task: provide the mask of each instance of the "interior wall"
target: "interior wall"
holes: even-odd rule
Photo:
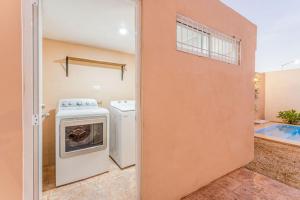
[[[178,199],[194,191],[221,176],[250,162],[253,158],[254,144],[253,138],[254,100],[254,86],[253,82],[255,63],[256,37],[256,26],[234,11],[217,0],[178,0],[152,1],[142,0],[142,60],[141,89],[142,129],[142,155],[141,188],[143,200],[171,200]],[[182,14],[218,31],[241,38],[241,47],[242,57],[240,66],[228,64],[207,58],[176,51],[176,13]]]
[[[255,119],[257,120],[261,120],[265,119],[265,74],[263,73],[256,73],[255,76],[255,87],[257,91],[256,97],[255,100]]]
[[[266,73],[266,106],[265,111],[266,115],[266,119],[272,121],[281,121],[276,117],[279,111],[294,109],[300,112],[300,83],[299,79],[300,75],[300,69],[296,69],[292,70],[279,71],[269,72]]]
[[[15,200],[22,200],[22,186],[23,176],[22,171],[23,167],[22,134],[22,76],[21,53],[21,1],[15,0],[2,0],[0,3],[0,23],[1,27],[0,36],[0,55],[1,59],[0,76],[1,83],[0,88],[2,95],[0,107],[0,159],[0,175],[1,179],[0,184],[0,199]]]
[[[43,90],[44,88],[43,100],[46,108],[45,111],[50,113],[50,116],[43,121],[43,166],[50,166],[55,164],[55,150],[54,146],[55,142],[55,110],[60,99],[67,98],[93,98],[100,102],[105,106],[107,106],[111,100],[130,99],[135,99],[135,55],[108,50],[90,47],[81,45],[46,39],[43,40]],[[66,78],[65,71],[65,64],[59,62],[67,56],[70,56],[118,63],[122,63],[126,64],[126,69],[123,82],[121,79],[121,70],[87,66],[69,65],[69,76]]]

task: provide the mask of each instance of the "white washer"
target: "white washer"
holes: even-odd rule
[[[135,164],[136,160],[136,135],[135,116],[136,112],[135,111],[135,101],[129,101],[123,100],[121,101],[111,101],[109,108],[110,112],[110,123],[111,121],[110,128],[110,155],[115,162],[122,168],[124,168]]]
[[[108,171],[109,167],[109,147],[108,143],[109,135],[109,112],[107,109],[98,107],[96,99],[61,99],[59,103],[56,115],[56,186],[62,185],[87,178]]]

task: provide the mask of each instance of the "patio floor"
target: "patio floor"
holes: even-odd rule
[[[265,176],[249,170],[245,168],[241,168],[215,181],[182,199],[185,200],[300,200],[300,190],[294,188],[286,185],[280,182],[274,180]]]

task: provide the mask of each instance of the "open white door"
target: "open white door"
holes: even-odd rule
[[[23,170],[24,176],[23,188],[24,194],[23,193],[24,200],[40,200],[42,195],[42,119],[42,104],[41,106],[42,98],[42,64],[41,60],[42,56],[42,40],[41,17],[40,15],[41,7],[38,0],[23,0],[22,5],[23,22],[22,31],[23,32],[22,39],[23,47],[22,51],[23,73],[23,135],[24,141],[23,145],[24,157],[24,166]]]

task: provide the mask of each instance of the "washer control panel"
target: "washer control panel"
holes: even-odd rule
[[[94,99],[63,99],[59,101],[59,108],[57,109],[61,110],[78,109],[82,109],[97,108],[98,106],[97,101]]]

